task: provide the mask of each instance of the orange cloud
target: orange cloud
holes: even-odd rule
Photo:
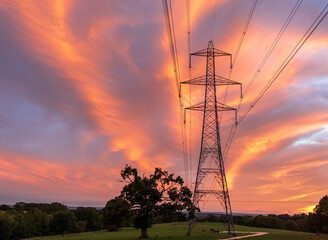
[[[160,3],[151,3],[149,9],[139,9],[137,4],[109,3],[105,14],[100,14],[104,6],[97,2],[96,14],[85,16],[82,9],[87,8],[89,13],[93,8],[78,1],[61,0],[32,2],[27,0],[0,2],[0,6],[8,16],[13,36],[7,37],[29,60],[54,71],[58,76],[58,84],[53,85],[53,92],[62,91],[59,84],[68,89],[68,94],[82,103],[80,107],[83,112],[75,123],[84,120],[91,126],[77,133],[78,150],[73,157],[55,161],[50,153],[40,156],[39,152],[27,154],[3,147],[0,160],[3,167],[0,171],[0,179],[21,186],[44,189],[51,185],[58,194],[60,188],[66,189],[67,198],[70,191],[87,198],[91,194],[103,199],[120,192],[115,180],[125,162],[135,164],[146,172],[157,166],[171,169],[179,174],[184,172],[181,148],[180,110],[178,104],[177,92],[167,38]],[[326,34],[323,30],[310,38],[302,50],[293,60],[269,91],[238,128],[226,166],[228,182],[232,201],[237,210],[275,212],[291,212],[306,208],[321,197],[326,186],[318,186],[318,179],[327,180],[320,170],[327,167],[326,151],[314,144],[313,149],[308,149],[310,145],[305,141],[301,148],[294,146],[296,142],[327,124],[327,116],[321,108],[327,100],[322,92],[318,93],[311,84],[314,79],[328,75],[321,63],[313,67],[318,59],[325,59],[323,48],[328,44]],[[285,19],[284,12],[269,11],[265,17],[256,10],[233,71],[233,80],[243,82],[245,88],[280,28],[279,22]],[[214,35],[215,47],[233,54],[250,7],[249,2],[235,11],[235,1],[217,1]],[[302,19],[295,19],[296,23],[287,31],[244,99],[240,114],[242,114],[270,78],[298,40],[302,31],[295,25],[306,26]],[[192,52],[204,48],[210,35],[215,1],[191,1]],[[188,78],[186,11],[185,1],[172,2],[182,81]],[[202,113],[187,115],[187,141],[192,143],[192,174],[194,180],[198,161],[202,118]],[[193,87],[189,103],[189,88],[183,85],[182,94],[186,106],[202,101],[204,93],[203,87]],[[220,126],[223,145],[226,139],[233,116],[225,113]],[[194,58],[192,68],[192,77],[205,74],[205,60]],[[229,74],[229,59],[217,59],[217,74],[225,76]],[[236,107],[239,101],[239,90],[230,87],[226,104]],[[59,106],[63,112],[73,113],[75,105],[63,104]],[[220,102],[225,90],[220,88],[217,95]],[[102,137],[106,138],[100,147],[94,143]],[[262,4],[263,9],[270,9],[275,3]],[[317,177],[309,176],[308,170],[317,172]],[[103,189],[112,189],[111,193],[102,195]],[[53,111],[52,106],[46,106],[45,113]],[[189,127],[189,117],[193,119],[190,133]],[[47,141],[48,135],[42,136],[41,141]],[[274,23],[270,16],[280,20]],[[313,5],[310,12],[317,13]]]
[[[99,201],[106,201],[106,198],[102,192],[119,187],[118,185],[114,186],[110,181],[114,181],[120,178],[119,174],[119,169],[105,168],[103,166],[99,165],[88,166],[87,164],[65,163],[53,163],[44,161],[44,159],[37,159],[6,152],[1,150],[1,155],[0,162],[3,167],[0,172],[0,180],[25,185],[27,189],[46,189],[49,187],[55,187],[54,194],[58,194],[58,197],[61,198],[62,191],[66,192],[67,190],[79,195],[83,195],[88,198],[87,195],[95,195],[101,198]],[[77,198],[72,194],[71,199]],[[7,191],[5,185],[3,191]],[[48,198],[45,194],[42,198]]]
[[[120,106],[125,104],[122,100],[112,96],[110,90],[103,83],[111,82],[114,80],[105,78],[104,70],[99,67],[102,63],[101,49],[93,48],[92,41],[97,42],[97,37],[102,32],[112,30],[119,23],[111,22],[105,20],[90,27],[89,35],[91,39],[76,39],[68,25],[69,13],[72,8],[77,4],[75,1],[57,0],[59,1],[51,1],[49,6],[45,5],[47,8],[43,10],[40,6],[29,1],[19,1],[13,2],[8,11],[18,12],[15,16],[21,27],[16,30],[20,31],[22,44],[26,44],[31,53],[53,67],[59,70],[64,77],[70,81],[71,86],[78,90],[83,99],[88,104],[88,110],[89,115],[97,125],[97,130],[98,134],[110,134],[112,138],[110,150],[115,151],[124,150],[126,158],[132,161],[137,161],[143,167],[149,170],[153,168],[154,160],[146,156],[147,154],[147,149],[151,148],[153,141],[148,132],[138,126],[134,116],[120,110]],[[143,72],[138,68],[129,54],[131,44],[127,41],[122,45],[114,39],[110,39],[111,43],[123,57],[129,68],[133,70],[136,74],[143,76]],[[165,166],[170,166],[168,160],[162,153],[154,158]]]

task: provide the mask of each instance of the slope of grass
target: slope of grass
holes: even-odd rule
[[[188,227],[186,223],[177,223],[176,225],[170,224],[157,224],[150,228],[148,232],[151,239],[162,240],[202,240],[223,239],[233,237],[225,233],[214,234],[208,233],[211,228],[220,230],[221,231],[225,231],[225,230],[222,224],[214,223],[210,223],[200,223],[194,228],[190,237],[185,236]],[[141,230],[132,228],[124,228],[123,231],[115,232],[109,232],[103,231],[75,234],[71,234],[65,235],[63,239],[62,236],[55,236],[36,238],[32,239],[39,240],[95,240],[134,240],[138,238]],[[260,236],[245,238],[251,240],[290,240],[328,240],[328,235],[317,235],[312,233],[308,233],[291,231],[262,228],[257,228],[242,226],[236,226],[236,231],[255,232],[267,232],[270,234]],[[202,229],[207,230],[206,234],[201,233]],[[246,233],[236,235],[249,235]]]

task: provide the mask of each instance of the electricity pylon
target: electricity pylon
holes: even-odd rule
[[[206,49],[190,54],[190,56],[199,56],[206,57],[207,61],[206,66],[206,75],[189,80],[181,83],[184,84],[201,85],[205,86],[205,98],[204,102],[185,108],[189,110],[203,111],[203,122],[201,144],[200,154],[193,198],[193,202],[195,206],[199,207],[199,201],[206,195],[213,195],[218,199],[225,211],[225,220],[228,232],[235,234],[229,195],[222,154],[219,128],[218,113],[220,111],[235,111],[237,110],[224,104],[217,102],[216,90],[216,86],[241,84],[237,82],[215,75],[215,57],[226,56],[230,56],[230,63],[231,61],[231,54],[215,49],[212,41],[209,41],[208,46]],[[202,182],[208,175],[212,175],[217,183],[218,189],[211,189]],[[189,235],[194,223],[193,221],[190,221],[187,235]]]

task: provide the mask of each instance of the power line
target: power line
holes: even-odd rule
[[[177,74],[178,78],[176,78],[179,97],[180,105],[180,119],[182,120],[184,117],[184,110],[183,112],[184,106],[183,99],[181,93],[181,87],[179,83],[181,82],[179,62],[178,57],[178,53],[176,45],[175,31],[174,27],[174,23],[171,0],[169,0],[169,10],[170,10],[169,14],[172,27],[172,37],[173,35],[172,41],[174,46],[175,52],[174,50],[175,55],[176,63]],[[188,148],[187,143],[186,128],[185,121],[184,119],[181,126],[183,128],[181,129],[182,135],[182,146],[183,150],[184,166],[185,176],[187,183],[189,183],[188,164]]]
[[[287,66],[301,48],[304,44],[317,28],[327,15],[328,14],[328,10],[325,14],[324,12],[328,7],[328,3],[306,32],[302,37],[294,48],[275,73],[274,75],[267,84],[261,91],[241,118],[240,117],[239,123],[246,117],[251,110],[258,102],[263,96],[274,82]]]
[[[324,11],[328,8],[328,4],[327,4],[324,9],[323,9],[315,20],[293,49],[284,61],[277,70],[273,76],[270,80],[255,99],[249,107],[245,112],[236,125],[234,125],[231,129],[224,153],[224,157],[225,159],[228,153],[234,136],[237,128],[239,125],[245,118],[253,108],[263,96],[287,66],[301,48],[317,28],[327,15],[328,11],[326,12]]]
[[[228,79],[231,79],[232,74],[234,65],[236,61],[243,42],[249,26],[251,20],[256,6],[258,1],[256,0],[254,0],[249,13],[246,21],[239,41],[233,58],[231,62],[231,67],[229,73]],[[228,92],[229,86],[228,84],[225,89],[224,97],[223,100],[223,104],[225,104]],[[215,185],[215,181],[213,179],[210,189],[214,189]],[[221,113],[219,116],[219,123],[221,123],[223,112],[221,112]],[[242,96],[242,91],[241,93],[241,98]],[[223,157],[224,157],[224,153],[223,152]],[[235,124],[231,125],[234,126],[234,125]],[[225,158],[222,159],[226,160],[225,159]],[[215,10],[214,13],[215,15]]]
[[[171,54],[175,76],[178,93],[179,100],[181,108],[182,106],[183,108],[183,99],[181,98],[180,79],[181,79],[180,75],[180,71],[178,57],[176,45],[175,35],[174,28],[174,24],[173,20],[172,11],[171,0],[162,0],[164,13],[168,37],[169,39]],[[169,5],[167,1],[169,1]]]
[[[185,177],[188,178],[188,163],[186,147],[186,132],[184,122],[184,110],[183,112],[184,107],[183,98],[181,97],[180,76],[180,72],[178,56],[176,44],[176,42],[174,24],[171,0],[166,0],[162,0],[164,15],[170,47],[171,55],[173,66],[175,77],[177,87],[179,102],[181,133],[181,137],[183,157],[184,163]]]
[[[255,80],[262,69],[264,65],[268,59],[274,49],[285,31],[295,14],[298,10],[303,0],[298,0],[294,6],[288,17],[283,25],[275,39],[271,45],[269,49],[264,57],[261,62],[258,68],[255,72],[253,76],[248,84],[245,89],[245,91],[243,94],[243,95],[247,95],[246,94]]]
[[[238,56],[239,52],[243,42],[244,38],[246,34],[251,20],[258,0],[254,0],[250,11],[247,19],[243,30],[238,44],[233,58],[232,65],[232,69],[234,65]]]
[[[188,177],[190,182],[189,183],[190,188],[192,188],[192,174],[191,176],[192,168],[192,115],[190,111],[189,116],[189,167],[188,172],[189,170],[189,175]],[[188,59],[191,53],[191,30],[190,11],[190,0],[186,0],[187,14],[187,24],[188,52]],[[192,85],[189,85],[189,92],[188,90],[189,98],[189,104],[191,107],[191,89]],[[191,64],[189,61],[188,74],[190,80],[191,78]]]
[[[287,18],[273,42],[265,55],[262,60],[259,66],[248,84],[244,93],[242,93],[237,109],[237,114],[238,114],[244,98],[247,92],[251,86],[254,82],[266,62],[285,31],[289,24],[292,19],[299,8],[303,0],[297,0],[297,1],[289,14]],[[225,159],[228,153],[234,137],[237,126],[236,124],[233,124],[230,129],[223,154]],[[254,11],[253,8],[255,8],[254,4],[257,4],[254,2],[249,16],[252,16],[252,11]],[[246,26],[245,24],[245,29],[247,29]]]
[[[232,75],[233,69],[243,42],[249,26],[251,20],[256,6],[258,1],[259,0],[254,0],[249,13],[243,29],[241,36],[236,49],[234,56],[232,60],[231,66],[229,74],[228,79],[230,79]],[[224,95],[223,102],[225,104],[228,92],[229,87],[227,84]],[[221,112],[220,119],[220,123],[221,121],[223,112],[222,114]],[[242,93],[241,96],[242,98]]]

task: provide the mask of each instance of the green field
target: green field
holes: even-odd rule
[[[150,228],[148,232],[151,239],[166,240],[180,239],[201,240],[222,239],[230,237],[232,236],[224,233],[214,234],[209,232],[209,228],[217,229],[221,231],[225,230],[222,224],[214,223],[198,223],[194,229],[190,237],[186,237],[185,234],[187,230],[187,223],[177,223],[176,225],[170,224],[157,224]],[[269,234],[261,236],[251,237],[244,239],[271,240],[328,240],[328,235],[318,235],[311,233],[281,230],[262,228],[258,228],[242,226],[236,226],[236,231],[255,232],[268,232]],[[123,231],[115,232],[109,232],[103,231],[65,235],[63,239],[62,236],[58,236],[35,238],[32,239],[44,240],[48,239],[55,240],[65,239],[70,240],[120,240],[133,240],[138,238],[140,234],[140,230],[132,228],[124,228]],[[207,230],[206,234],[201,233],[202,229]],[[248,235],[246,234],[237,234],[240,235]]]

